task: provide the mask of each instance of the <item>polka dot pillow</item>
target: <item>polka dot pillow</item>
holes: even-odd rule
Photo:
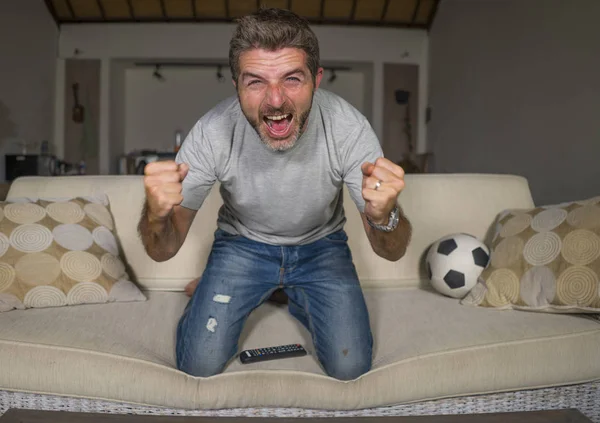
[[[17,199],[0,203],[0,311],[4,312],[15,309],[57,307],[70,305],[127,301],[143,301],[147,298],[129,279],[119,252],[118,242],[115,236],[113,220],[107,198],[82,197],[69,199]]]
[[[514,309],[560,313],[600,313],[600,196],[585,200],[538,207],[528,210],[507,210],[498,216],[491,247],[490,263],[480,276],[478,282],[465,298],[461,299],[462,304],[503,309]]]

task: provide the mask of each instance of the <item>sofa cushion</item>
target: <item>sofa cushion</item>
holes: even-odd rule
[[[101,198],[87,197],[83,198],[43,199],[23,199],[0,203],[0,311],[41,307],[50,307],[118,301],[136,301],[145,300],[145,296],[129,279],[120,254],[109,203]]]
[[[0,389],[105,399],[176,408],[292,407],[332,409],[357,409],[469,394],[516,390],[600,380],[600,361],[596,359],[600,346],[600,323],[583,315],[563,315],[464,307],[458,301],[429,291],[411,288],[365,289],[374,338],[373,370],[352,381],[341,382],[325,375],[315,359],[313,346],[305,329],[291,317],[284,305],[265,303],[251,313],[240,338],[239,349],[252,348],[299,342],[307,348],[309,356],[244,365],[235,357],[221,374],[206,378],[191,377],[175,369],[175,328],[188,299],[183,293],[148,292],[149,301],[129,304],[117,303],[57,309],[38,309],[0,314]]]
[[[488,307],[562,313],[600,312],[600,196],[585,200],[537,207],[526,210],[505,211],[499,215],[491,248],[490,265],[481,273],[478,282],[463,300],[463,304]]]

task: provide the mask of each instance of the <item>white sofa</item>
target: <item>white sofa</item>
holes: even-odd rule
[[[108,194],[120,243],[132,277],[143,287],[148,298],[146,302],[98,304],[42,309],[16,310],[0,314],[0,391],[0,412],[11,406],[6,399],[18,394],[74,397],[126,403],[132,406],[148,406],[182,410],[285,408],[332,410],[356,410],[424,403],[435,404],[445,398],[473,398],[477,395],[516,391],[530,395],[527,404],[509,403],[503,409],[576,407],[600,420],[600,388],[600,322],[585,316],[506,311],[470,307],[429,290],[423,260],[429,244],[449,233],[466,232],[488,241],[495,216],[503,209],[534,206],[527,180],[519,176],[475,174],[424,174],[406,176],[406,188],[400,197],[402,206],[413,225],[414,233],[406,255],[396,263],[375,256],[364,233],[359,214],[345,191],[346,227],[353,257],[362,283],[370,313],[375,344],[372,370],[355,380],[343,382],[326,376],[314,357],[309,334],[280,304],[267,302],[252,312],[240,340],[240,349],[301,342],[309,352],[309,356],[245,365],[234,359],[221,374],[206,378],[195,378],[175,369],[175,327],[188,299],[182,291],[186,283],[200,275],[210,249],[221,199],[216,186],[200,211],[179,254],[168,262],[156,263],[146,255],[137,234],[137,225],[144,196],[142,176],[24,177],[14,181],[7,197],[58,197],[104,193]],[[563,399],[546,402],[535,398],[551,393]],[[482,401],[478,411],[499,410]],[[579,384],[576,396],[568,385]]]

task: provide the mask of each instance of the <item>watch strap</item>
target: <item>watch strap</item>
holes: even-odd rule
[[[390,213],[389,219],[387,225],[381,225],[374,223],[370,220],[368,216],[366,218],[369,225],[373,228],[380,231],[387,232],[391,232],[397,228],[399,221],[399,207],[396,205],[394,209]]]

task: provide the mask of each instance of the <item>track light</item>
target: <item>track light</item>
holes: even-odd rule
[[[158,80],[162,82],[163,81],[165,80],[164,76],[160,73],[160,65],[156,65],[155,67],[155,71],[153,72],[153,76]]]
[[[336,80],[337,76],[335,72],[335,69],[332,69],[331,71],[331,75],[329,79],[328,80],[329,83],[333,83]]]
[[[222,67],[220,64],[217,69],[217,74],[216,74],[218,82],[223,82],[225,79],[224,75],[222,73]]]

